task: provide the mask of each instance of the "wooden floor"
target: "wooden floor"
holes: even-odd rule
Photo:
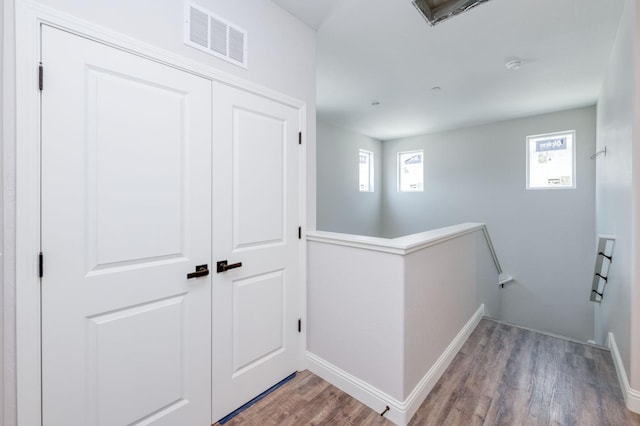
[[[640,416],[626,410],[610,354],[605,350],[545,335],[485,319],[477,327],[411,421],[409,425],[538,425],[623,426],[640,425]],[[225,425],[392,425],[389,421],[318,377],[306,371],[231,420]]]
[[[627,410],[625,406],[610,353],[605,350],[541,334],[488,320],[482,320],[413,418],[411,425],[621,425],[640,425],[640,416]]]

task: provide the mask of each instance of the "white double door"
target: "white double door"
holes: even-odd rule
[[[213,423],[297,369],[297,316],[299,179],[298,110],[264,97],[209,80],[46,25],[42,30],[42,58],[45,79],[42,94],[42,242],[44,274],[41,283],[42,329],[42,400],[44,425],[121,425],[138,424],[204,426]],[[233,268],[217,273],[216,262],[224,260]]]

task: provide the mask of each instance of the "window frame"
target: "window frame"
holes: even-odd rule
[[[359,192],[369,193],[373,193],[375,190],[374,181],[374,158],[375,160],[374,152],[367,150],[363,149],[359,149],[358,174],[358,186]],[[369,176],[368,189],[362,189],[362,184],[360,172],[361,164],[360,158],[362,155],[366,155],[369,157],[368,178]]]
[[[425,160],[424,153],[424,149],[418,149],[416,150],[402,151],[398,151],[396,164],[397,166],[397,192],[402,193],[411,193],[424,192],[425,181],[424,170],[424,164]],[[401,156],[408,154],[417,154],[417,153],[421,154],[421,187],[418,189],[410,189],[402,190],[402,173]]]
[[[541,190],[562,190],[577,189],[577,168],[576,159],[577,145],[576,130],[567,130],[565,131],[547,133],[532,135],[528,135],[525,140],[526,163],[525,172],[525,189],[534,191]],[[530,160],[530,142],[541,139],[558,137],[561,136],[571,136],[571,156],[572,166],[571,170],[572,174],[572,181],[570,186],[566,185],[550,186],[531,186],[530,177],[531,167]]]

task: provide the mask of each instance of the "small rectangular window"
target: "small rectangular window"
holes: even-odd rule
[[[374,172],[373,168],[374,160],[374,156],[373,152],[368,151],[364,150],[359,150],[359,192],[374,192]]]
[[[526,189],[567,189],[575,188],[575,130],[556,133],[527,136],[527,164]]]
[[[423,190],[424,173],[423,168],[423,153],[422,149],[417,151],[399,152],[398,155],[398,192],[422,192]]]

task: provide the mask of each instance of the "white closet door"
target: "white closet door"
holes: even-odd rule
[[[198,265],[211,264],[211,81],[63,31],[44,26],[42,38],[42,59],[46,75],[42,95],[42,246],[45,262],[42,283],[42,342],[43,424],[47,426],[125,425],[135,424],[207,426],[211,416],[211,275],[187,279]]]
[[[299,183],[299,110],[264,97],[220,84],[214,84],[213,96],[214,114],[214,156],[213,245],[214,259],[239,267],[215,274],[213,281],[213,422],[217,421],[297,370],[298,315]]]

